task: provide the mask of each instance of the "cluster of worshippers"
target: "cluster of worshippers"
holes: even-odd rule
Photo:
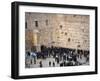
[[[43,60],[44,60],[48,58],[49,58],[53,57],[52,58],[56,60],[52,62],[50,60],[48,63],[50,67],[52,63],[53,67],[55,67],[55,63],[59,64],[60,67],[67,66],[73,66],[86,65],[87,62],[89,65],[89,50],[74,49],[70,48],[57,47],[51,46],[52,47],[47,47],[42,45],[41,48],[41,52],[33,51],[28,51],[25,53],[25,57],[26,61],[25,60],[26,67],[30,67],[30,65],[38,63],[36,61],[39,59],[41,59],[39,63],[39,67],[43,67],[42,59]],[[31,60],[34,59],[34,62]]]

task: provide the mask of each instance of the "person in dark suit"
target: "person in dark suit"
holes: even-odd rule
[[[51,61],[49,61],[49,66],[51,66]]]
[[[55,62],[53,60],[53,67],[55,67]]]
[[[40,64],[40,67],[43,67],[42,62],[41,60],[39,64]]]

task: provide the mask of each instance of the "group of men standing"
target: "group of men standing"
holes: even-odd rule
[[[41,60],[46,60],[48,58],[52,58],[55,60],[53,61],[49,61],[48,64],[50,68],[52,63],[53,67],[56,67],[57,63],[60,67],[67,66],[76,66],[80,65],[85,64],[88,62],[89,65],[89,51],[83,50],[79,50],[67,48],[57,47],[55,47],[51,46],[53,47],[48,47],[48,48],[45,46],[41,46],[41,52],[32,52],[32,51],[30,52],[26,52],[26,62],[25,60],[26,64],[27,68],[28,67],[33,64],[34,66],[36,64],[38,59],[41,59],[39,63],[39,66],[37,67],[43,67],[44,65],[43,66],[43,61]]]

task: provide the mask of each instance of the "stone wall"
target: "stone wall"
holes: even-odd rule
[[[42,13],[34,13],[26,12],[25,15],[25,22],[27,22],[26,34],[25,35],[26,39],[25,44],[26,44],[26,48],[29,49],[33,46],[37,46],[38,49],[41,45],[44,45],[48,47],[53,46],[51,45],[58,47],[72,48],[77,49],[89,50],[89,16],[87,15],[80,15],[64,14],[58,14]]]

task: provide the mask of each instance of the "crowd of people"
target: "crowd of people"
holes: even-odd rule
[[[60,67],[67,66],[74,66],[85,65],[89,64],[89,50],[84,50],[74,49],[68,48],[56,47],[52,46],[52,47],[41,46],[41,52],[31,51],[32,52],[28,52],[30,51],[26,52],[26,59],[25,57],[26,61],[25,59],[26,67],[30,67],[30,65],[34,64],[32,65],[36,64],[38,59],[41,59],[39,63],[39,67],[43,67],[42,59],[43,60],[44,60],[48,58],[52,58],[56,60],[52,61],[49,61],[48,64],[50,67],[52,63],[53,67],[57,66],[55,65],[56,63],[59,64]],[[34,60],[34,61],[31,60],[35,59]]]

